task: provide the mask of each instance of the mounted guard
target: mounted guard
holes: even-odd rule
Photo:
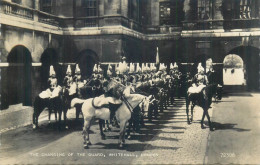
[[[39,97],[43,99],[48,98],[53,98],[58,97],[61,90],[61,86],[60,86],[57,84],[58,80],[57,82],[56,71],[55,73],[54,68],[51,64],[49,74],[48,85],[49,83],[49,88],[47,90],[43,91],[39,94]]]
[[[205,88],[208,83],[208,80],[206,74],[204,73],[205,71],[201,64],[200,62],[197,68],[198,72],[194,77],[193,80],[192,88],[191,86],[188,90],[188,93],[199,93]],[[205,94],[204,95],[205,97]]]

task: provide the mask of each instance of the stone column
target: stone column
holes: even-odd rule
[[[121,0],[121,15],[127,17],[128,17],[128,0]]]
[[[34,3],[34,8],[35,10],[33,16],[34,21],[38,21],[38,12],[36,12],[40,10],[40,4],[39,0],[35,0]]]
[[[183,20],[188,21],[189,20],[191,12],[190,14],[190,0],[185,0],[184,3],[184,8],[183,8],[185,15],[185,19]]]

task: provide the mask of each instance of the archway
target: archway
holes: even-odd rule
[[[246,85],[245,77],[244,72],[244,64],[243,59],[239,56],[235,54],[229,54],[224,58],[223,65],[223,79],[224,85]]]
[[[8,95],[7,93],[8,100],[8,104],[11,105],[21,103],[26,106],[32,105],[32,101],[31,97],[32,93],[31,83],[31,75],[32,67],[31,62],[32,64],[32,59],[30,51],[25,47],[21,45],[18,45],[13,48],[10,52],[8,56],[7,61],[10,65],[7,69],[7,81]]]
[[[58,81],[59,85],[62,80],[62,76],[59,65],[58,64],[58,57],[56,52],[55,49],[51,48],[47,48],[43,53],[40,60],[42,64],[40,71],[41,83],[41,89],[43,90],[47,88],[48,88],[48,84],[49,72],[50,66],[53,65],[56,73],[57,78],[59,82]]]
[[[76,63],[79,64],[79,69],[80,67],[82,77],[85,79],[89,78],[92,74],[94,65],[98,63],[99,61],[99,59],[96,53],[93,51],[89,49],[88,49],[81,51],[79,54],[79,55],[76,60]]]
[[[254,91],[259,90],[259,49],[254,47],[248,46],[242,46],[235,48],[228,53],[230,54],[234,54],[238,55],[243,59],[244,63],[243,62],[244,67],[247,89],[251,91],[252,90]]]

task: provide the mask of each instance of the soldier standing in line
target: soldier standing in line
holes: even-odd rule
[[[72,74],[71,67],[72,66],[68,65],[66,73],[66,77],[65,75],[63,82],[66,92],[67,90],[68,92],[69,97],[75,97],[76,93],[76,84],[73,80]]]
[[[52,111],[55,110],[53,111],[57,110],[57,106],[60,106],[57,98],[60,96],[60,93],[62,89],[57,83],[58,81],[56,76],[56,72],[54,71],[54,67],[52,66],[50,66],[50,70],[49,72],[50,78],[49,76],[48,82],[50,86],[46,91],[50,94],[49,97],[50,100],[49,105],[49,124],[50,122],[50,116]],[[57,120],[57,115],[55,112],[55,120]]]

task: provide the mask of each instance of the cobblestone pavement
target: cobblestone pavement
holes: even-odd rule
[[[159,132],[152,140],[147,143],[152,145],[147,145],[141,155],[151,155],[150,157],[142,156],[134,160],[132,164],[202,164],[206,161],[205,156],[207,146],[209,131],[209,129],[200,129],[200,122],[202,115],[202,110],[199,106],[194,108],[194,122],[190,125],[187,124],[185,104],[183,99],[179,100],[176,100],[176,104],[170,107],[164,111],[170,118],[164,123],[160,122],[163,126]],[[158,146],[158,148],[152,150],[148,148],[152,146],[153,147]],[[211,117],[212,108],[208,111]]]

